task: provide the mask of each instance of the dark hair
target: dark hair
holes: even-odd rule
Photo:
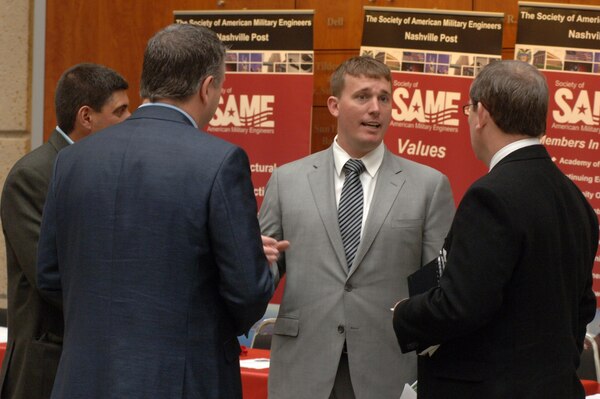
[[[470,90],[470,97],[473,104],[481,103],[490,114],[495,123],[505,134],[523,134],[534,137],[539,137],[545,133],[548,108],[548,88],[545,77],[533,66],[525,62],[514,60],[495,61],[484,67],[474,80]]]
[[[364,76],[371,78],[383,78],[390,82],[391,82],[391,72],[387,65],[371,57],[365,56],[357,56],[347,60],[338,66],[331,76],[330,81],[331,94],[336,97],[339,97],[344,87],[344,81],[345,75],[350,75],[355,77]]]
[[[90,106],[95,112],[100,112],[102,108],[110,98],[114,92],[128,89],[128,83],[122,76],[115,71],[105,66],[91,63],[81,63],[70,68],[63,73],[58,82],[55,93],[55,108],[57,123],[60,128],[68,135],[73,131],[78,110],[83,106]]]
[[[226,48],[215,33],[209,29],[200,26],[181,24],[172,24],[157,33],[149,40],[144,55],[140,92],[142,98],[146,98],[153,102],[162,98],[178,100],[182,100],[197,92],[206,77],[214,76],[216,85],[220,83],[224,77],[223,67]]]

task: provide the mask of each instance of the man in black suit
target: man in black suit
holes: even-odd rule
[[[248,158],[243,149],[199,130],[212,119],[221,96],[225,72],[225,47],[213,31],[198,26],[173,24],[150,38],[144,56],[140,92],[147,101],[126,120],[59,152],[45,205],[38,252],[38,286],[49,297],[63,297],[65,329],[63,350],[51,398],[58,399],[118,398],[137,399],[241,399],[238,335],[245,333],[264,313],[274,288],[261,240]]]
[[[59,81],[55,93],[55,108],[58,125],[46,143],[23,157],[14,165],[7,177],[1,200],[1,217],[6,246],[8,286],[8,343],[0,377],[0,398],[5,399],[24,399],[49,398],[62,347],[63,325],[62,310],[43,299],[38,292],[36,280],[36,255],[43,209],[54,162],[59,150],[80,139],[107,126],[120,122],[129,116],[128,84],[117,72],[102,65],[86,63],[75,65],[64,72]]]
[[[543,75],[531,65],[518,61],[500,61],[486,66],[475,79],[470,90],[470,102],[465,109],[468,114],[472,146],[476,156],[491,170],[471,186],[460,203],[444,247],[447,254],[446,268],[437,287],[399,303],[394,310],[394,327],[401,348],[421,352],[418,371],[418,393],[420,399],[435,398],[584,398],[584,392],[576,374],[587,324],[595,315],[596,302],[592,287],[592,268],[598,245],[598,220],[594,212],[578,188],[556,166],[538,139],[545,133],[549,90]]]

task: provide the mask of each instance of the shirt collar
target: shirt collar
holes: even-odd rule
[[[532,138],[528,138],[519,140],[511,143],[505,146],[495,153],[492,158],[490,162],[489,171],[496,165],[504,158],[513,152],[517,150],[528,146],[537,145],[541,144],[540,139],[536,137]]]
[[[384,154],[384,145],[382,141],[376,148],[361,158],[365,166],[367,173],[373,178],[376,174],[382,162]],[[338,176],[342,176],[342,169],[345,164],[351,157],[347,153],[337,142],[337,134],[333,142],[333,150],[335,171]]]
[[[69,144],[73,144],[74,142],[58,125],[57,127],[56,125],[55,130],[58,131]]]
[[[156,102],[153,103],[147,103],[141,104],[138,108],[146,107],[151,106],[160,106],[176,110],[183,114],[192,124],[198,130],[198,126],[194,119],[186,112],[182,109],[178,107],[171,104]]]

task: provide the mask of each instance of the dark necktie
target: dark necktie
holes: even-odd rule
[[[351,268],[360,241],[363,212],[363,190],[359,175],[365,170],[365,166],[361,160],[349,159],[344,166],[345,178],[342,189],[338,210],[338,217],[340,230],[345,252],[348,268]]]

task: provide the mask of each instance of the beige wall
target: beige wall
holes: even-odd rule
[[[0,85],[2,92],[0,99],[0,184],[3,188],[6,175],[14,163],[30,149],[31,133],[30,123],[31,101],[31,58],[33,0],[1,0],[0,5]],[[6,308],[6,258],[4,240],[2,235],[0,245],[0,308]]]

